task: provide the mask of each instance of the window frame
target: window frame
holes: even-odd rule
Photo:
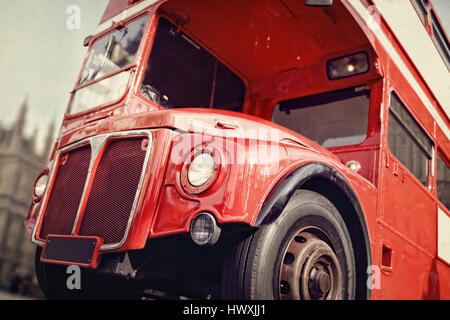
[[[365,145],[367,141],[371,138],[372,129],[373,105],[376,102],[375,95],[377,91],[374,88],[373,83],[368,83],[364,82],[362,83],[353,83],[348,85],[344,87],[334,88],[331,90],[323,91],[310,94],[303,96],[295,95],[288,98],[284,98],[275,100],[272,104],[270,117],[271,116],[270,122],[280,126],[307,138],[307,137],[298,132],[294,131],[294,130],[272,121],[275,109],[280,103],[293,100],[299,99],[326,94],[353,89],[355,88],[367,86],[370,93],[368,109],[366,133],[364,138],[361,142],[357,144],[341,145],[342,146],[324,147],[324,148],[331,151],[343,149],[348,148],[356,148]],[[358,77],[359,75],[354,76]]]
[[[435,162],[435,171],[436,191],[436,197],[438,204],[438,206],[440,206],[448,211],[450,211],[450,207],[448,207],[439,199],[438,188],[438,159],[440,158],[445,165],[447,165],[447,167],[450,171],[450,159],[448,159],[443,151],[442,151],[438,146],[437,151],[435,154],[437,154]]]
[[[435,149],[437,145],[427,132],[415,115],[410,109],[407,104],[398,91],[393,88],[389,92],[388,108],[387,113],[386,147],[389,152],[411,175],[420,186],[427,189],[428,192],[431,191],[432,185],[433,171],[436,155]],[[423,184],[419,179],[397,156],[391,149],[389,137],[390,130],[389,123],[392,114],[395,118],[395,119],[404,130],[406,130],[406,134],[411,137],[413,142],[428,156],[427,161],[427,166],[426,170],[427,174],[426,179],[426,184]],[[418,127],[428,140],[430,141],[431,145],[430,151],[427,151],[420,141],[416,138],[414,134],[401,120],[398,114],[392,111],[391,105],[394,94],[396,96],[398,101],[403,108],[415,122]]]
[[[429,9],[428,11],[429,5],[429,0],[411,0],[411,3],[413,6],[422,23],[427,30],[428,33],[429,21]],[[418,10],[422,11],[423,8],[425,11],[422,16],[422,12],[418,12],[420,11]],[[426,1],[426,6],[424,6],[424,1]]]
[[[244,85],[244,98],[243,98],[241,111],[237,111],[240,113],[247,113],[249,92],[249,82],[240,72],[226,62],[209,47],[204,43],[187,31],[183,26],[177,25],[171,17],[163,13],[156,13],[153,17],[148,27],[150,27],[152,31],[148,39],[148,46],[142,56],[142,61],[146,63],[142,63],[142,69],[137,81],[135,82],[134,91],[136,96],[150,103],[161,110],[175,110],[178,108],[166,108],[153,101],[143,94],[140,89],[142,86],[150,57],[152,52],[156,36],[157,29],[161,18],[165,19],[174,25],[192,41],[215,59],[238,77]],[[220,109],[212,107],[209,107],[205,109],[228,111],[224,109]]]
[[[135,14],[104,30],[96,35],[91,39],[73,88],[66,106],[64,115],[65,119],[72,119],[82,115],[96,112],[100,110],[106,109],[119,103],[124,100],[131,90],[132,84],[134,81],[134,70],[136,69],[138,60],[145,54],[147,43],[146,45],[149,30],[153,22],[153,15],[149,9]],[[137,50],[134,62],[107,75],[87,82],[79,85],[80,80],[86,63],[93,46],[96,41],[124,25],[131,23],[141,18],[146,15],[148,15],[148,19],[142,36],[141,42]],[[69,113],[75,93],[79,90],[112,77],[120,73],[129,70],[131,73],[124,91],[122,95],[117,100],[106,102],[100,105],[94,106],[92,108],[76,113]]]

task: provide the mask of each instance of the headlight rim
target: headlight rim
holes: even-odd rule
[[[202,145],[193,149],[186,158],[182,167],[181,171],[180,180],[183,190],[187,193],[191,195],[197,195],[202,193],[209,189],[216,181],[219,175],[221,168],[221,158],[218,151],[214,148],[210,146],[206,145]],[[195,157],[203,153],[209,153],[212,157],[214,161],[213,172],[207,181],[203,184],[199,186],[195,186],[191,184],[188,178],[188,171],[191,164]]]
[[[47,189],[49,181],[49,174],[47,170],[44,170],[36,179],[33,188],[33,194],[35,202],[40,200],[44,195]],[[41,194],[37,194],[36,191],[37,184],[41,178],[43,178],[45,175],[47,178],[45,185]]]

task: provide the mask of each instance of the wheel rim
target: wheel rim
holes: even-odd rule
[[[290,241],[284,254],[280,269],[279,286],[279,297],[283,300],[333,300],[341,298],[342,280],[342,274],[339,262],[333,250],[327,243],[328,238],[321,230],[314,228],[305,228],[294,236]]]

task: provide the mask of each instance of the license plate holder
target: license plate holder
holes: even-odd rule
[[[69,265],[74,264],[89,267],[96,267],[98,264],[98,253],[100,245],[103,243],[102,239],[98,237],[61,236],[49,235],[47,238],[41,257],[41,261],[44,262]]]

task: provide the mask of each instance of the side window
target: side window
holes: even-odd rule
[[[444,205],[450,210],[450,169],[446,161],[438,154],[437,159],[437,195],[440,202]]]
[[[415,120],[395,93],[392,91],[390,102],[389,118],[388,141],[390,151],[423,185],[427,186],[427,180],[430,160],[432,159],[433,143]]]

